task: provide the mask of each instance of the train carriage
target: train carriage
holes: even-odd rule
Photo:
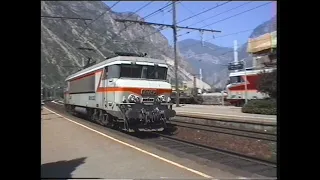
[[[85,113],[90,121],[95,121],[106,126],[119,126],[126,131],[161,131],[166,127],[166,123],[170,118],[175,116],[175,112],[172,108],[170,101],[170,95],[172,91],[171,84],[166,81],[168,66],[161,60],[144,57],[136,54],[125,54],[117,53],[117,55],[97,64],[71,75],[66,79],[67,87],[65,94],[65,107],[68,112],[75,113]]]
[[[226,87],[227,92],[227,96],[226,100],[230,103],[236,106],[242,106],[245,102],[245,95],[247,92],[247,98],[248,100],[253,99],[263,99],[268,97],[268,95],[264,93],[259,92],[257,88],[257,84],[259,79],[259,74],[263,72],[271,72],[276,69],[274,68],[269,68],[265,69],[256,69],[258,70],[250,69],[243,71],[233,72],[229,74],[229,82]],[[247,79],[247,91],[245,88],[245,79]]]

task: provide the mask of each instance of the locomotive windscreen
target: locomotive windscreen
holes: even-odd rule
[[[167,74],[167,68],[165,67],[154,66],[142,65],[126,65],[122,64],[121,66],[120,64],[120,77],[133,78],[153,79],[166,80]]]
[[[231,76],[229,80],[229,83],[239,83],[244,82],[244,81],[241,76]]]

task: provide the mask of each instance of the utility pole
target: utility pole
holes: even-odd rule
[[[238,51],[237,40],[234,40],[234,63],[238,63]]]
[[[173,5],[172,9],[173,15],[173,31],[174,47],[174,58],[175,74],[175,78],[176,94],[176,107],[179,107],[179,98],[180,92],[178,84],[178,67],[177,50],[177,35],[176,18],[176,5],[174,0],[172,4]]]
[[[244,71],[245,77],[244,75],[245,79],[245,103],[246,105],[248,101],[247,92],[247,79],[246,64],[246,59],[243,59],[242,61],[244,65]]]
[[[195,95],[195,97],[198,93],[197,83],[196,80],[197,76],[201,75],[199,74],[192,74],[193,76],[193,95]]]
[[[175,75],[176,83],[175,81],[176,91],[176,107],[179,107],[179,97],[180,93],[179,90],[178,71],[178,64],[177,45],[177,29],[182,29],[197,30],[201,32],[221,32],[221,31],[209,29],[196,28],[184,26],[177,26],[176,19],[176,6],[175,2],[177,2],[174,0],[172,4],[173,5],[172,9],[173,15],[173,24],[168,24],[156,23],[148,22],[133,20],[118,19],[114,19],[115,21],[125,23],[125,22],[136,23],[142,25],[151,25],[163,27],[169,27],[173,29],[174,43],[174,61],[175,71]]]
[[[193,92],[194,90],[194,95],[198,94],[197,93],[197,88],[196,81],[196,77],[194,74],[193,79],[193,90],[194,88]]]
[[[204,85],[202,79],[203,79],[202,72],[202,68],[199,68],[200,82],[201,83],[202,83],[201,89],[202,88],[201,90],[204,89]]]

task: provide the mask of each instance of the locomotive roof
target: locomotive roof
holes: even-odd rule
[[[78,72],[67,77],[66,81],[91,72],[95,71],[104,67],[116,64],[130,64],[133,62],[137,64],[145,65],[149,65],[153,66],[156,64],[157,64],[162,67],[168,67],[166,63],[162,60],[145,57],[141,57],[123,56],[116,56],[118,57],[114,57],[101,62],[97,64],[84,69]]]
[[[276,69],[274,68],[270,68],[268,69],[252,70],[248,70],[245,72],[246,71],[233,72],[229,74],[229,77],[238,76],[242,76],[246,74],[247,75],[252,75],[256,74],[261,73],[264,71],[268,72],[272,72],[272,71]]]

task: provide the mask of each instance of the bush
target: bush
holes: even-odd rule
[[[276,115],[277,113],[277,103],[275,99],[264,99],[260,100],[251,100],[246,104],[242,107],[242,112],[245,113],[259,114],[272,115]]]
[[[259,78],[257,86],[258,91],[264,93],[268,94],[271,98],[276,98],[277,96],[277,72],[278,71],[274,70],[270,73],[268,73],[264,72],[260,74],[260,78]]]

